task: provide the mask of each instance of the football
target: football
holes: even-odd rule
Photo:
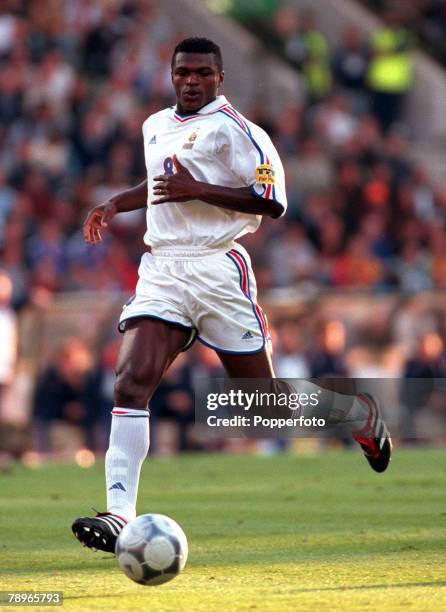
[[[142,585],[155,586],[169,581],[176,577],[183,569],[186,563],[188,555],[188,545],[186,535],[179,525],[172,519],[166,516],[158,514],[146,514],[138,517],[125,526],[117,539],[115,551],[119,566],[129,578]]]

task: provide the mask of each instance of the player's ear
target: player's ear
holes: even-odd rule
[[[223,84],[225,75],[225,73],[222,69],[219,74],[219,87]]]

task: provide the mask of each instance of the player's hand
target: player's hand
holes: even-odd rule
[[[117,212],[116,205],[110,201],[93,208],[88,214],[83,226],[83,235],[86,242],[90,244],[95,244],[102,241],[101,229],[107,228],[109,223]]]
[[[151,202],[154,205],[166,202],[183,202],[199,198],[201,190],[201,184],[195,180],[189,170],[182,165],[174,154],[173,161],[176,171],[176,173],[172,175],[165,174],[154,177],[155,185],[153,189],[153,194],[161,197]]]

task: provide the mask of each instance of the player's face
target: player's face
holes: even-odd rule
[[[198,110],[216,98],[219,86],[223,83],[224,73],[218,67],[215,62],[214,54],[182,53],[178,53],[175,58],[172,70],[172,81],[175,91],[177,99],[177,108],[182,113],[190,113]]]

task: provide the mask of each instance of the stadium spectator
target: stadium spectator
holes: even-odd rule
[[[330,188],[333,182],[333,161],[324,149],[322,142],[314,136],[310,136],[300,141],[299,146],[295,148],[297,152],[293,155],[289,155],[286,162],[286,169],[288,182],[287,187],[297,203],[310,194],[316,191],[322,191]]]
[[[111,422],[111,411],[113,407],[113,393],[115,373],[120,341],[115,336],[106,341],[101,353],[97,364],[95,368],[92,372],[92,383],[91,388],[95,389],[95,393],[88,394],[86,405],[92,429],[90,436],[93,442],[95,451],[100,454],[105,454],[108,444]]]
[[[443,227],[438,223],[433,223],[429,229],[429,240],[431,259],[431,269],[430,271],[432,278],[433,285],[435,289],[446,289],[446,261],[445,257],[446,249],[446,236]]]
[[[33,434],[34,448],[38,453],[47,454],[51,452],[51,427],[56,421],[76,426],[82,430],[86,446],[95,451],[92,425],[95,417],[89,409],[92,405],[100,405],[93,368],[94,364],[92,354],[84,342],[75,338],[70,338],[65,340],[57,350],[50,364],[38,378],[34,396],[33,419]]]
[[[353,383],[348,380],[348,370],[345,358],[346,340],[346,332],[345,325],[339,320],[328,320],[318,324],[316,331],[315,346],[311,347],[309,353],[309,365],[311,378],[322,379],[322,386],[342,393],[351,394],[354,388]],[[341,425],[337,425],[326,434],[326,438],[332,437],[340,441],[344,447],[351,447],[353,443],[347,429]]]
[[[302,63],[302,70],[310,103],[315,103],[323,99],[330,91],[332,84],[332,79],[330,63],[330,52],[327,40],[319,28],[317,23],[315,14],[311,11],[307,11],[302,15],[300,24],[301,38],[303,44],[304,52]]]
[[[321,100],[329,93],[332,83],[329,46],[325,37],[318,26],[315,14],[310,9],[299,15],[293,13],[293,9],[286,7],[280,9],[276,14],[274,22],[275,31],[281,42],[281,53],[297,68],[301,70],[304,77],[307,93],[310,103],[315,103]]]
[[[338,320],[330,320],[322,323],[316,337],[315,346],[310,348],[309,357],[309,366],[311,378],[327,377],[348,377],[348,370],[345,362],[346,330],[344,324]]]
[[[194,400],[190,367],[185,356],[177,358],[168,371],[150,401],[151,419],[151,439],[154,445],[153,452],[163,455],[194,449],[195,445],[190,435],[195,416],[194,409]]]
[[[344,31],[339,46],[335,47],[332,53],[332,63],[334,79],[344,92],[349,97],[353,110],[355,114],[361,114],[369,110],[369,103],[367,93],[367,84],[366,82],[369,59],[369,52],[366,42],[358,28],[353,25],[349,25]]]
[[[293,65],[297,68],[301,70],[305,54],[305,49],[299,28],[299,16],[295,7],[287,6],[279,6],[273,15],[271,32],[268,27],[263,37],[268,36],[272,50],[273,49],[283,56]]]
[[[410,28],[416,35],[425,50],[435,57],[439,61],[444,64],[446,63],[446,40],[445,36],[446,28],[446,8],[444,0],[401,0],[396,4],[394,0],[363,0],[372,10],[377,11],[379,15],[396,5],[401,10],[404,11],[405,21]]]
[[[345,253],[336,257],[333,262],[331,273],[331,281],[334,286],[341,287],[350,286],[360,288],[378,288],[380,284],[384,279],[384,270],[383,266],[377,257],[373,254],[368,241],[364,235],[356,235],[349,240]]]
[[[446,62],[446,46],[445,42],[446,24],[446,7],[443,0],[425,0],[418,3],[419,7],[419,13],[414,15],[412,23],[418,30],[424,41],[427,43],[429,51],[432,53],[444,63]]]
[[[402,291],[406,293],[417,293],[433,289],[430,265],[430,259],[429,255],[419,242],[414,240],[405,242],[395,264],[395,273],[398,280],[398,284]]]
[[[4,270],[0,269],[0,328],[1,332],[0,351],[0,417],[1,417],[7,389],[13,380],[17,356],[18,340],[18,334],[16,316],[10,305],[13,291],[12,282],[8,274]]]
[[[192,357],[191,362],[191,376],[194,386],[200,379],[217,378],[224,378],[224,370],[220,361],[214,351],[197,341],[191,350]]]
[[[444,379],[446,375],[446,360],[444,342],[438,333],[429,332],[422,336],[419,340],[416,352],[407,360],[404,371],[404,377],[410,379],[414,378],[418,379],[415,383],[403,385],[402,400],[405,410],[403,424],[403,438],[410,441],[417,437],[416,419],[421,411],[433,400],[436,409],[438,399],[434,394],[441,391],[436,383],[429,379]],[[442,417],[444,429],[444,402],[440,411],[436,410]],[[444,391],[440,396],[440,400],[444,400]]]
[[[12,185],[8,184],[7,178],[4,172],[0,170],[0,242],[3,240],[4,236],[6,222],[13,209],[17,196],[17,192]]]
[[[391,126],[401,119],[405,98],[412,85],[413,79],[413,68],[411,54],[414,45],[412,35],[405,25],[401,12],[390,8],[384,15],[384,26],[373,34],[370,42],[372,55],[368,75],[368,83],[372,96],[372,109],[383,130],[387,132]]]
[[[346,96],[335,92],[323,103],[320,106],[315,116],[315,128],[320,135],[323,141],[331,147],[341,147],[346,143],[350,142],[355,135],[358,125],[357,119],[352,112],[349,100]]]
[[[275,372],[278,377],[285,378],[307,378],[311,375],[305,351],[304,340],[302,336],[302,324],[295,321],[286,321],[278,327],[278,336],[279,344],[274,359]]]
[[[275,286],[280,286],[284,287],[292,285],[298,282],[312,279],[315,275],[317,263],[316,250],[306,236],[303,227],[297,223],[293,223],[288,226],[283,234],[280,243],[271,250],[273,282]]]

